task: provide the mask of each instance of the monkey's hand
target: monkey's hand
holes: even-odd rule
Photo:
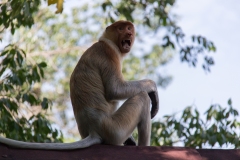
[[[132,146],[136,146],[136,143],[133,137],[131,136],[124,142],[124,146],[131,145]]]
[[[152,106],[151,111],[151,118],[154,118],[157,113],[158,113],[159,107],[159,102],[158,93],[159,92],[156,91],[148,93],[149,97],[150,97]]]

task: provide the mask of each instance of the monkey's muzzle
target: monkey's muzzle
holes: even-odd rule
[[[130,49],[131,45],[131,40],[123,40],[121,43],[123,48],[126,49]]]

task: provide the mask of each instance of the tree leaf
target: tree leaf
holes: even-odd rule
[[[42,62],[37,65],[42,68],[43,68],[47,67],[47,63],[46,62]]]
[[[231,106],[232,104],[232,100],[230,98],[228,101],[228,105]]]
[[[43,98],[43,102],[42,100],[41,105],[44,110],[48,109],[48,99],[47,98]]]

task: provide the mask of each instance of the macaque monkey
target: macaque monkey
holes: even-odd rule
[[[157,114],[159,103],[157,88],[155,82],[151,80],[125,81],[122,74],[122,62],[123,58],[130,50],[134,42],[135,36],[135,30],[133,24],[127,21],[118,21],[107,27],[103,34],[98,41],[85,51],[75,68],[70,79],[70,95],[73,108],[74,114],[82,140],[72,143],[32,143],[17,141],[1,137],[0,138],[0,142],[15,147],[21,148],[44,149],[50,150],[51,149],[58,150],[84,148],[92,145],[101,143],[115,145],[120,145],[124,144],[128,145],[135,144],[131,134],[137,126],[138,134],[138,145],[142,146],[146,146],[150,145],[151,124],[151,119]],[[117,106],[119,100],[123,100],[126,99],[126,100],[118,110]],[[151,101],[152,107],[149,105]]]

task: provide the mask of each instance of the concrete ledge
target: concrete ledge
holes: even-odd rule
[[[232,150],[210,149],[198,149],[179,147],[156,147],[150,146],[152,147],[121,146],[101,145],[95,145],[88,148],[74,150],[62,151],[42,150],[22,149],[12,148],[0,143],[0,160],[8,160],[12,159],[21,160],[43,160],[41,159],[48,160],[162,160],[222,160],[240,160],[240,150]]]

